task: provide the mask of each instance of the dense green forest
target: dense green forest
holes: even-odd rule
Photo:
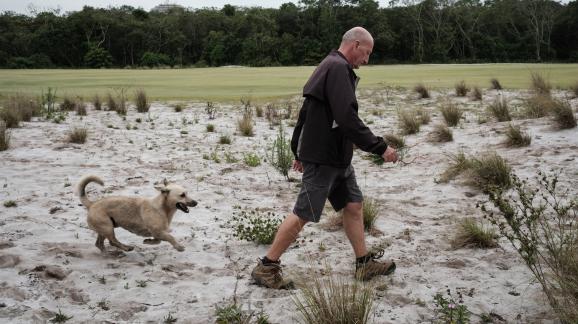
[[[567,3],[545,0],[424,0],[392,0],[388,8],[380,8],[375,0],[301,0],[298,5],[286,3],[275,9],[254,7],[249,8],[226,5],[222,8],[189,9],[177,8],[161,13],[126,6],[104,9],[85,7],[81,11],[62,13],[55,11],[23,15],[7,12],[0,14],[0,68],[81,68],[159,66],[187,67],[192,66],[246,65],[251,66],[314,65],[332,49],[337,47],[343,32],[356,25],[364,26],[374,35],[375,45],[371,64],[401,63],[547,62],[578,62],[578,0]]]

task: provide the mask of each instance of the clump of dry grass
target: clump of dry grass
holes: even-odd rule
[[[515,126],[510,123],[506,132],[506,136],[507,138],[505,144],[508,146],[517,147],[521,147],[530,145],[531,141],[531,136],[525,132],[521,130],[520,126]]]
[[[399,150],[405,148],[405,139],[396,135],[392,134],[386,134],[383,138],[387,145],[391,146],[397,150]]]
[[[537,95],[541,95],[550,96],[551,89],[552,87],[550,83],[546,80],[544,78],[541,74],[536,72],[532,72],[531,75],[531,89],[535,91]]]
[[[557,125],[561,129],[568,129],[573,128],[577,126],[577,121],[573,110],[568,101],[554,100],[554,105],[552,110],[552,114]]]
[[[462,80],[455,85],[456,96],[460,97],[464,97],[466,96],[468,91],[469,91],[469,87],[466,85],[465,81]]]
[[[494,78],[493,78],[490,80],[491,84],[491,88],[495,90],[502,90],[503,88],[498,79]]]
[[[421,124],[419,120],[415,111],[411,110],[398,110],[398,120],[399,126],[403,134],[409,135],[410,134],[415,134],[419,132]]]
[[[215,126],[212,124],[207,124],[206,127],[206,131],[209,132],[214,132],[215,130]]]
[[[77,102],[75,104],[75,110],[77,115],[80,116],[86,116],[87,114],[86,104],[83,102],[81,98],[79,98]]]
[[[137,111],[137,112],[141,113],[145,113],[149,111],[150,107],[146,93],[143,89],[137,89],[135,93],[135,103]]]
[[[3,120],[0,120],[0,151],[4,151],[8,149],[10,147],[10,143],[11,135],[6,124]]]
[[[430,141],[435,142],[441,143],[442,142],[448,142],[453,141],[453,133],[451,129],[446,125],[441,124],[437,124],[436,126],[435,124],[433,131],[429,133],[429,137]]]
[[[366,231],[370,231],[374,228],[375,222],[379,215],[379,209],[380,207],[378,202],[374,199],[370,198],[366,198],[363,202],[363,211],[364,227]]]
[[[118,107],[118,104],[116,100],[111,93],[108,93],[107,96],[107,107],[109,111],[116,111]]]
[[[573,93],[573,97],[576,98],[578,98],[578,81],[574,83],[570,88],[571,92]]]
[[[175,112],[182,112],[183,110],[184,109],[182,104],[178,103],[176,104],[174,104],[173,107]]]
[[[448,182],[451,180],[455,179],[455,177],[467,170],[471,169],[472,161],[468,159],[463,151],[459,151],[456,155],[450,154],[449,157],[451,161],[448,167],[440,176],[438,181],[444,183]]]
[[[275,126],[280,125],[282,119],[275,104],[269,103],[266,107],[265,116],[268,121],[269,121],[269,125],[271,129]]]
[[[20,121],[30,121],[32,117],[41,115],[41,106],[37,99],[31,96],[23,94],[17,94],[7,98],[3,104],[4,108],[0,109],[0,119],[4,120],[7,128],[18,128]]]
[[[95,110],[102,110],[102,103],[99,95],[97,93],[93,98],[92,103]]]
[[[531,97],[525,101],[525,105],[523,111],[523,116],[527,118],[540,118],[546,116],[549,112],[553,111],[555,103],[553,99],[549,96],[540,95],[536,95]]]
[[[74,100],[67,96],[66,95],[63,99],[63,101],[60,105],[59,107],[61,111],[74,111],[76,107],[76,104]]]
[[[420,121],[422,125],[426,125],[430,123],[431,121],[431,116],[429,110],[424,109],[423,107],[419,107],[416,111],[416,112],[420,119]]]
[[[262,106],[258,105],[260,106],[255,106],[255,111],[256,117],[263,117],[263,110]]]
[[[219,139],[219,144],[231,144],[231,140],[230,136],[226,135],[221,135]]]
[[[454,127],[458,125],[461,118],[462,118],[463,112],[458,106],[458,105],[448,100],[448,101],[442,104],[440,108],[443,117],[447,125],[451,127]]]
[[[499,122],[510,121],[511,117],[507,101],[505,100],[500,96],[498,96],[494,101],[493,103],[488,106],[488,110]]]
[[[494,248],[498,246],[496,239],[496,233],[492,228],[487,228],[481,223],[476,222],[473,218],[465,218],[458,224],[458,228],[455,236],[451,242],[453,248]]]
[[[419,94],[419,95],[421,99],[425,99],[430,98],[429,90],[428,90],[424,84],[420,83],[414,87],[414,91]]]
[[[243,136],[245,136],[250,137],[254,135],[252,113],[250,112],[245,112],[242,118],[237,121],[237,123],[238,129]]]
[[[471,96],[473,100],[478,101],[482,100],[482,91],[478,86],[474,86],[472,91]]]
[[[73,127],[69,132],[68,136],[68,140],[70,143],[74,143],[81,144],[85,143],[88,136],[88,130],[84,127]]]
[[[452,162],[448,168],[441,174],[439,181],[446,182],[463,173],[465,174],[467,183],[482,190],[486,191],[492,188],[509,188],[511,184],[510,180],[511,168],[505,159],[504,159],[495,152],[489,152],[482,154],[480,158],[474,157],[466,157],[463,152],[459,152],[456,156],[450,156]]]

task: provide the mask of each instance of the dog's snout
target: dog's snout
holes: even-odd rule
[[[191,200],[187,205],[190,207],[195,207],[197,204],[197,202],[193,200]]]

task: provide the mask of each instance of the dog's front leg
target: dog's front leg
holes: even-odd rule
[[[161,231],[162,232],[153,233],[153,238],[169,242],[175,249],[181,252],[184,251],[185,248],[181,245],[177,243],[174,237],[167,232]]]

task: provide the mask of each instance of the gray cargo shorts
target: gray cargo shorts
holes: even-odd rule
[[[302,219],[313,222],[319,222],[326,201],[328,198],[335,211],[341,210],[350,202],[363,202],[363,196],[357,184],[354,169],[350,164],[347,168],[339,168],[326,165],[321,165],[312,163],[302,162],[303,167],[302,186],[293,210],[293,213]]]

